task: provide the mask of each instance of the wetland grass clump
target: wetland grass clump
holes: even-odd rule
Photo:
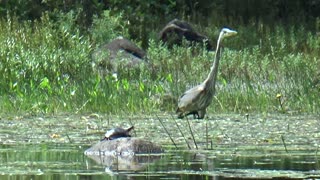
[[[0,19],[1,28],[0,35],[1,48],[0,53],[1,62],[0,71],[2,77],[0,81],[1,89],[2,112],[8,112],[25,111],[37,113],[42,112],[47,113],[66,108],[70,109],[74,108],[72,103],[81,101],[73,95],[78,92],[79,87],[77,82],[83,81],[85,76],[80,73],[86,74],[90,68],[88,65],[89,61],[88,54],[91,49],[89,39],[81,35],[79,30],[72,26],[74,19],[69,16],[65,16],[63,21],[53,22],[50,18],[48,14],[44,14],[40,20],[34,21],[24,21],[20,22],[18,18],[10,16]],[[67,22],[66,24],[61,22]]]
[[[203,81],[210,70],[214,54],[199,47],[182,47],[174,46],[171,50],[154,39],[149,40],[147,52],[150,63],[136,70],[129,70],[125,68],[119,68],[118,78],[108,75],[102,76],[91,66],[92,62],[91,55],[92,51],[102,43],[120,35],[129,36],[128,30],[121,15],[117,16],[112,16],[107,12],[101,17],[96,16],[92,26],[86,32],[76,24],[77,14],[72,12],[57,16],[54,20],[47,14],[43,14],[41,19],[33,21],[21,21],[16,17],[9,15],[0,19],[0,57],[1,61],[0,70],[2,77],[0,81],[0,90],[1,96],[0,103],[1,113],[14,112],[27,112],[32,114],[43,113],[54,113],[62,111],[75,112],[134,113],[142,114],[163,110],[174,113],[176,106],[175,101],[183,91]],[[208,113],[219,112],[238,112],[242,113],[257,112],[318,112],[320,105],[319,93],[320,83],[319,69],[320,65],[320,39],[318,35],[301,27],[295,27],[285,28],[281,26],[270,27],[266,25],[254,25],[237,27],[239,33],[237,37],[224,41],[226,45],[218,72],[217,93],[212,105],[208,109]],[[209,37],[216,37],[220,29],[212,24]],[[170,103],[166,103],[167,99],[161,99],[167,95],[171,98]],[[281,94],[281,108],[277,98],[277,94]],[[103,25],[109,25],[105,30]]]

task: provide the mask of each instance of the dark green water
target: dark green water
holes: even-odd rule
[[[123,117],[103,115],[86,116],[66,115],[42,117],[16,117],[4,118],[0,119],[0,180],[5,179],[240,179],[268,179],[272,178],[301,179],[320,179],[319,144],[319,115],[313,115],[250,115],[249,120],[242,115],[228,114],[214,116],[206,120],[194,120],[190,121],[195,140],[199,149],[197,150],[189,129],[185,120],[175,120],[170,116],[160,116],[178,147],[177,151],[156,117],[152,116]],[[83,152],[102,138],[106,130],[113,127],[128,127],[132,123],[136,126],[132,136],[147,139],[162,145],[166,153],[156,156],[140,155],[131,159],[100,157],[86,157]],[[188,150],[187,141],[192,150]],[[183,132],[178,131],[179,126]]]
[[[216,150],[198,151],[172,151],[158,156],[154,159],[149,156],[138,156],[144,160],[123,161],[117,160],[111,164],[106,163],[103,165],[84,155],[83,153],[86,148],[76,144],[29,144],[25,145],[1,145],[0,156],[0,179],[212,179],[253,178],[255,177],[260,179],[273,177],[282,178],[320,178],[319,161],[315,155],[308,152],[301,154],[289,155],[259,155],[245,156],[238,154],[229,155],[216,154]]]

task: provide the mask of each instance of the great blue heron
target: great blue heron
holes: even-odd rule
[[[208,76],[203,83],[200,84],[190,89],[183,93],[183,95],[179,98],[178,103],[178,107],[176,111],[178,114],[178,118],[182,118],[188,115],[192,114],[196,117],[196,114],[198,119],[203,119],[206,113],[206,108],[211,104],[213,97],[215,93],[215,86],[216,82],[219,63],[220,57],[221,56],[220,49],[220,44],[223,39],[223,38],[235,35],[237,34],[237,32],[233,30],[227,28],[223,28],[220,32],[219,37],[217,42],[217,46],[215,55],[215,59],[211,68],[211,70]]]
[[[111,140],[123,137],[131,137],[130,132],[130,131],[134,129],[134,126],[129,127],[131,128],[125,129],[119,127],[115,128],[114,128],[110,130],[109,130],[105,133],[105,137],[101,140]]]

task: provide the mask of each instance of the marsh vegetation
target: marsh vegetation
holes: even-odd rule
[[[148,40],[147,55],[149,60],[152,65],[152,69],[143,65],[138,69],[119,68],[117,80],[112,75],[101,76],[92,66],[92,52],[102,44],[120,35],[129,36],[126,21],[121,14],[111,15],[109,11],[104,11],[103,15],[94,18],[92,26],[84,33],[76,22],[77,14],[73,12],[61,13],[53,19],[49,14],[44,13],[40,19],[32,21],[26,20],[21,21],[18,17],[9,15],[0,19],[0,41],[2,47],[0,51],[1,64],[0,69],[2,76],[0,80],[1,87],[1,113],[18,112],[35,114],[42,113],[73,112],[106,112],[111,114],[126,113],[124,114],[164,111],[173,112],[176,104],[161,98],[167,95],[175,99],[185,90],[201,82],[207,76],[215,53],[199,47],[186,47],[176,46],[170,49],[158,42],[155,35]],[[258,21],[244,25],[240,23],[232,26],[239,32],[237,37],[226,40],[227,46],[224,50],[218,76],[217,93],[212,106],[208,109],[209,113],[216,113],[235,112],[239,113],[256,112],[307,112],[312,113],[319,112],[319,52],[320,40],[318,30],[312,31],[298,25],[284,26],[280,25],[268,26]],[[198,27],[211,37],[217,37],[221,27],[212,22],[205,27]],[[313,25],[319,29],[319,20]],[[156,29],[150,33],[156,34]]]

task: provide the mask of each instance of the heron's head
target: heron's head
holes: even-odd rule
[[[229,29],[230,28],[223,28],[220,33],[220,38],[223,39],[223,38],[233,36],[237,34],[237,31]]]

